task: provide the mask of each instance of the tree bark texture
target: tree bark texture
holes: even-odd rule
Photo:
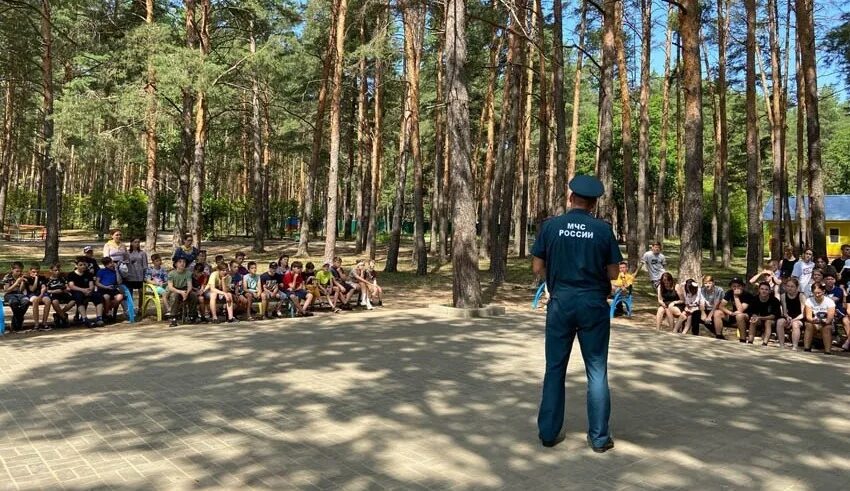
[[[680,9],[680,33],[683,53],[682,60],[684,101],[685,105],[684,120],[685,170],[681,236],[679,277],[683,279],[691,278],[700,281],[702,274],[701,266],[702,247],[703,173],[704,168],[703,157],[702,81],[701,76],[700,45],[700,8],[698,0],[684,0]]]
[[[446,234],[442,229],[445,210],[446,190],[443,186],[444,173],[446,173],[445,150],[446,145],[445,136],[446,129],[445,120],[444,71],[443,57],[445,41],[444,30],[440,28],[444,20],[444,5],[435,8],[435,26],[439,32],[436,57],[436,105],[434,111],[434,130],[435,134],[433,199],[432,203],[431,224],[431,247],[432,253],[436,253],[440,263],[447,259],[447,250],[445,242]]]
[[[153,53],[150,48],[148,54],[147,78],[144,89],[146,101],[145,122],[145,138],[147,174],[147,190],[148,196],[145,241],[146,249],[151,252],[157,251],[158,216],[157,211],[158,200],[157,195],[158,180],[157,157],[157,110],[156,87],[156,75],[152,60]],[[153,14],[154,4],[153,0],[146,0],[146,26],[151,27],[153,23]]]
[[[637,194],[633,165],[632,126],[631,101],[624,41],[625,33],[623,29],[623,2],[617,2],[615,9],[616,49],[617,53],[618,76],[620,85],[621,109],[621,145],[623,160],[623,174],[625,213],[624,229],[626,233],[626,248],[630,271],[637,267],[638,251],[637,228],[644,226],[638,222],[637,211]]]
[[[495,119],[495,109],[494,104],[496,83],[500,69],[500,54],[502,49],[503,37],[506,33],[500,34],[494,29],[491,42],[490,63],[490,70],[481,121],[481,126],[486,128],[486,144],[483,181],[481,189],[481,212],[480,216],[481,230],[481,246],[479,253],[483,259],[489,256],[491,235],[492,195],[493,188],[496,148]],[[477,165],[478,144],[473,164]]]
[[[197,247],[201,247],[202,237],[202,206],[204,186],[206,147],[208,136],[208,99],[206,94],[203,90],[196,92],[195,117],[195,149],[190,181],[190,195],[191,203],[189,223],[194,242]],[[196,25],[199,53],[203,62],[209,55],[211,50],[210,37],[211,5],[209,0],[200,0],[200,16]]]
[[[367,63],[365,54],[361,54],[358,61],[358,86],[357,109],[357,169],[361,177],[360,186],[360,206],[358,212],[358,218],[356,242],[356,250],[358,254],[364,251],[369,223],[369,215],[370,211],[369,200],[371,177],[368,164],[369,151],[368,144],[368,128],[367,115],[368,111],[367,100],[368,81],[367,76]],[[360,20],[360,36],[361,44],[365,44],[366,40],[365,29],[365,22]]]
[[[578,46],[574,76],[570,143],[566,177],[567,183],[575,176],[576,169],[579,124],[582,77],[582,72],[584,49],[587,25],[587,6],[586,2],[582,2]]]
[[[716,186],[720,190],[714,195],[719,198],[719,240],[722,251],[722,258],[721,263],[724,268],[730,267],[732,258],[731,217],[729,202],[727,164],[728,166],[728,127],[727,104],[727,80],[726,76],[727,64],[727,43],[729,28],[729,16],[730,0],[718,0],[717,4],[718,14],[717,24],[718,28],[718,75],[716,88],[718,104],[718,137],[719,143],[716,175],[720,178]]]
[[[671,71],[672,25],[672,12],[673,6],[670,2],[667,11],[667,24],[665,48],[664,78],[662,84],[662,102],[661,133],[659,145],[659,170],[654,213],[656,222],[655,241],[662,243],[666,235],[667,217],[666,206],[668,197],[666,191],[667,167],[667,156],[669,132],[669,123],[670,103],[669,99]]]
[[[379,57],[375,59],[374,73],[373,115],[374,121],[372,133],[372,147],[370,167],[371,174],[369,200],[369,224],[367,235],[365,253],[371,260],[376,258],[376,245],[377,223],[383,143],[383,96],[384,92],[383,83],[383,60]],[[388,21],[388,5],[381,9],[376,26],[376,37],[386,37]]]
[[[452,178],[450,191],[453,222],[452,241],[453,289],[453,306],[460,308],[479,308],[482,304],[482,300],[478,268],[478,255],[476,237],[476,208],[474,202],[472,177],[470,161],[470,141],[468,99],[465,76],[467,51],[466,36],[466,0],[446,0],[446,26],[445,30],[446,44],[446,76],[447,124],[450,134],[448,140],[451,147],[450,161]]]
[[[44,188],[46,192],[46,237],[43,263],[52,264],[59,261],[60,196],[58,163],[51,156],[54,133],[54,123],[53,119],[54,107],[53,56],[52,15],[50,0],[42,0],[41,5],[42,81],[43,98],[42,107],[42,144],[41,167],[44,177]]]
[[[802,252],[802,248],[810,245],[808,240],[809,232],[808,221],[809,213],[805,207],[804,199],[806,195],[804,185],[807,167],[805,160],[805,130],[806,112],[804,91],[805,85],[800,57],[801,46],[798,39],[796,43],[796,83],[797,105],[796,132],[796,157],[797,163],[795,215],[799,223],[799,236],[796,245],[798,254]]]
[[[554,16],[553,29],[553,48],[552,52],[553,74],[553,95],[552,100],[555,123],[555,134],[556,154],[554,184],[554,206],[553,215],[559,215],[565,212],[566,205],[566,179],[564,165],[567,156],[565,111],[563,94],[564,90],[564,82],[563,78],[564,66],[563,29],[563,7],[562,0],[553,0],[553,12]],[[514,1],[519,9],[519,2],[525,3],[525,0]]]
[[[258,75],[255,67],[251,69],[251,109],[252,163],[252,197],[251,201],[253,205],[253,242],[252,253],[264,253],[265,230],[262,211],[263,203],[267,198],[263,192],[262,139],[260,116],[260,91]],[[249,31],[249,51],[252,56],[256,55],[256,37],[254,31],[254,24],[251,20]]]
[[[613,66],[616,60],[615,33],[615,24],[614,13],[616,0],[604,0],[603,5],[602,54],[600,81],[599,110],[599,148],[597,156],[597,169],[598,177],[604,185],[604,193],[598,203],[598,216],[610,223],[614,222],[615,209],[613,196]]]
[[[819,115],[819,109],[813,11],[814,7],[814,0],[796,0],[797,26],[801,51],[801,62],[805,87],[806,121],[808,167],[810,184],[810,214],[812,242],[811,246],[816,256],[826,255],[826,242],[823,171],[822,166]]]
[[[637,241],[637,253],[647,250],[648,244],[648,234],[650,223],[648,213],[648,202],[647,198],[650,139],[649,133],[650,123],[649,107],[651,66],[650,68],[652,28],[652,0],[641,0],[642,23],[640,91],[639,102],[638,170],[637,183],[637,213],[636,217]]]
[[[761,222],[760,217],[761,206],[759,198],[760,178],[759,174],[760,166],[760,159],[757,116],[756,109],[756,79],[755,50],[757,49],[755,32],[756,26],[756,0],[745,0],[747,29],[746,38],[746,81],[745,85],[746,107],[746,136],[745,140],[747,160],[747,208],[748,212],[747,241],[747,275],[750,276],[759,270],[763,256],[760,235]]]
[[[179,246],[182,238],[188,232],[188,219],[190,175],[192,167],[194,150],[194,114],[195,96],[193,88],[188,85],[181,88],[182,101],[181,114],[181,156],[177,178],[177,194],[175,206],[175,225],[172,240],[172,244],[175,248]],[[195,25],[195,0],[185,0],[185,46],[190,51],[197,48],[197,35]]]
[[[541,0],[535,0],[535,14],[537,18],[537,41],[540,47],[538,51],[538,76],[539,96],[538,119],[539,133],[537,163],[537,176],[535,212],[534,219],[535,231],[539,231],[543,220],[549,215],[550,210],[547,206],[547,174],[550,133],[549,118],[550,112],[549,108],[550,94],[548,90],[546,64],[547,54],[543,48],[545,44],[545,33]],[[571,141],[570,153],[572,156],[572,139]]]
[[[345,32],[345,23],[347,11],[347,0],[339,0],[335,18],[335,22],[333,80],[331,86],[330,121],[330,144],[327,195],[327,203],[324,258],[325,262],[332,262],[335,252],[337,235],[338,197],[338,181],[339,175],[341,102]]]
[[[309,243],[315,196],[315,183],[319,170],[324,132],[324,121],[327,104],[327,95],[330,84],[330,78],[331,70],[334,65],[336,29],[340,0],[333,0],[333,9],[332,22],[329,29],[322,73],[322,80],[317,100],[317,106],[311,151],[311,156],[304,185],[304,194],[299,235],[299,243],[296,256],[303,257],[309,255]]]

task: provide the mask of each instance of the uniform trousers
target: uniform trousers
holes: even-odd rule
[[[574,340],[577,335],[586,370],[587,382],[587,401],[588,435],[594,447],[601,447],[609,441],[610,396],[607,377],[607,363],[610,328],[609,308],[605,296],[592,293],[569,293],[553,292],[547,310],[545,351],[546,357],[546,366],[541,403],[538,416],[539,437],[545,441],[556,440],[564,423],[566,370]]]

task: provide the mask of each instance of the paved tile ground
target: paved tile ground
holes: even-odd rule
[[[847,489],[850,464],[850,367],[845,359],[759,348],[704,338],[682,337],[624,326],[615,327],[611,345],[614,451],[598,456],[585,447],[584,381],[581,360],[576,355],[570,367],[566,442],[547,450],[537,443],[535,421],[543,362],[542,315],[514,312],[503,318],[465,321],[440,319],[423,310],[350,314],[222,327],[124,327],[0,340],[0,489],[194,489],[198,488],[359,489]]]

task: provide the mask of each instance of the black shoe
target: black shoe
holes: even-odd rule
[[[544,447],[549,448],[553,447],[565,440],[565,434],[560,434],[553,440],[548,440],[540,439],[541,443]]]
[[[806,352],[812,352],[812,349],[810,348],[804,348],[803,351]]]
[[[179,324],[176,318],[173,318],[170,323],[170,327],[177,327]]]
[[[228,318],[227,323],[236,323],[240,321],[235,317],[233,317],[229,319]]]
[[[592,441],[588,435],[587,441],[592,450],[597,453],[603,453],[613,448],[614,448],[614,443],[613,439],[609,437],[608,441],[600,447],[595,447],[592,442]]]
[[[833,355],[833,352],[831,351],[824,351],[823,354],[826,355]]]
[[[721,334],[715,334],[715,338],[718,339],[722,340],[726,340],[725,336]]]

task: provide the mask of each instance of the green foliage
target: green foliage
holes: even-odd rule
[[[141,188],[135,188],[127,193],[116,193],[111,200],[113,213],[116,221],[123,231],[128,237],[143,237],[145,233],[147,204],[148,200],[146,193]]]

